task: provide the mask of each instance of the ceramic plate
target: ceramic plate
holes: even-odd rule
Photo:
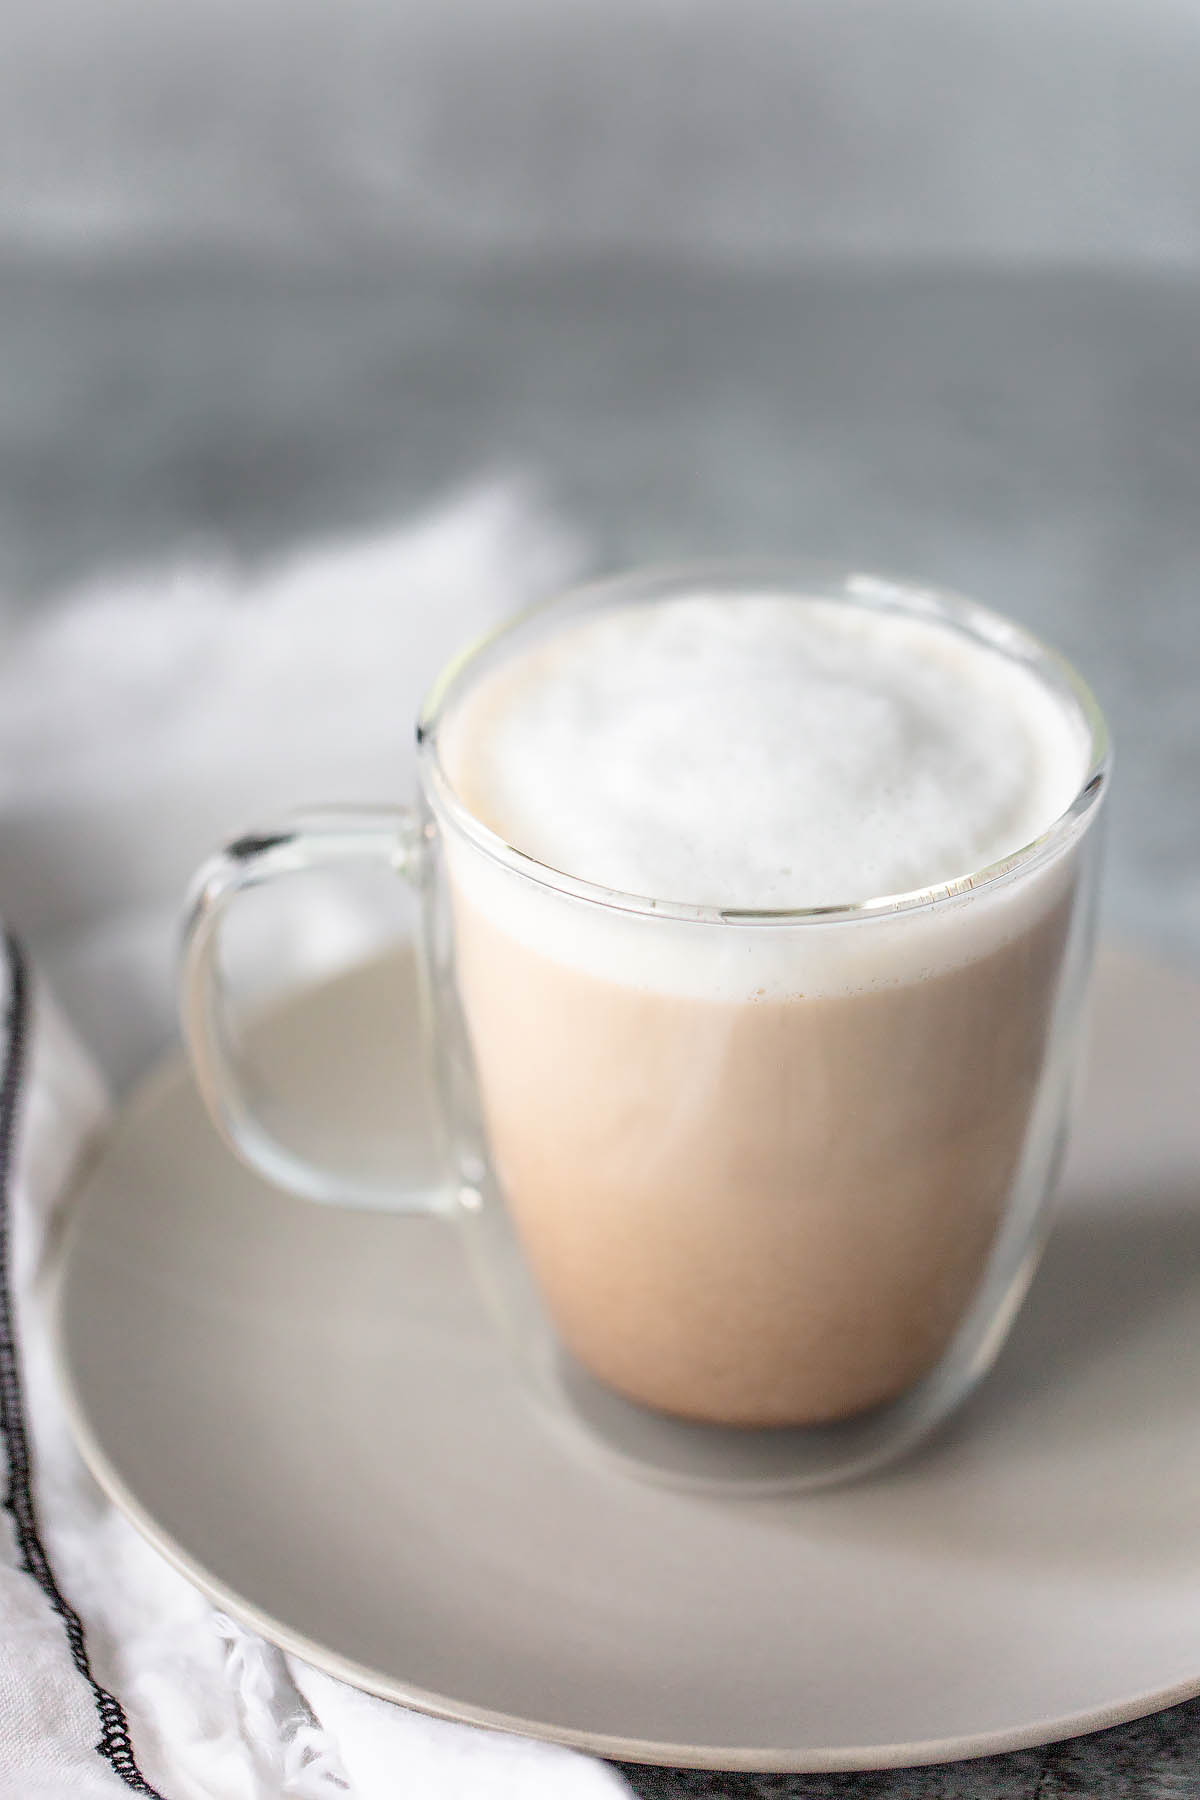
[[[59,1273],[59,1356],[74,1427],[95,1476],[152,1542],[226,1610],[333,1675],[410,1705],[638,1761],[800,1771],[910,1764],[1020,1747],[1114,1723],[1200,1690],[1200,983],[1132,958],[1108,955],[1100,967],[1090,1079],[1055,1232],[1035,1288],[996,1370],[957,1421],[911,1460],[857,1487],[780,1500],[719,1499],[655,1488],[573,1451],[529,1406],[473,1293],[449,1229],[434,1222],[327,1210],[279,1195],[238,1165],[213,1135],[183,1062],[169,1061],[126,1107],[82,1186]],[[366,1159],[427,1163],[422,1087],[401,1046],[412,1008],[411,966],[397,954],[289,1002],[265,1024],[260,1044],[277,1080]]]

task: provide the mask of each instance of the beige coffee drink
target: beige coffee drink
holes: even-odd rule
[[[525,1254],[562,1340],[588,1370],[627,1397],[679,1417],[752,1427],[845,1419],[899,1396],[939,1360],[977,1289],[1013,1185],[1043,1064],[1076,879],[1071,853],[974,889],[968,878],[1030,844],[1073,802],[1085,770],[1089,736],[1077,708],[1030,667],[931,617],[766,594],[695,594],[578,618],[480,678],[441,725],[441,765],[466,808],[508,844],[575,880],[662,903],[669,916],[555,891],[464,840],[447,843],[460,991],[494,1166]],[[939,904],[788,922],[788,909],[841,908],[925,888],[942,893]]]

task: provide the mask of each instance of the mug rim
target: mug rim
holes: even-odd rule
[[[1068,659],[1025,626],[954,591],[844,565],[801,559],[717,559],[647,565],[562,588],[474,639],[444,666],[422,704],[416,730],[418,775],[433,814],[491,860],[516,875],[573,900],[659,919],[730,926],[796,927],[858,921],[950,905],[974,892],[994,887],[1050,861],[1095,818],[1111,777],[1112,749],[1107,719],[1090,685]],[[714,906],[628,892],[581,878],[523,852],[479,819],[458,794],[439,755],[438,729],[450,705],[479,663],[510,639],[563,609],[622,601],[646,603],[695,587],[740,592],[776,591],[798,600],[819,599],[860,609],[891,612],[948,626],[979,644],[1032,669],[1050,690],[1073,701],[1089,737],[1085,773],[1070,803],[1040,834],[996,861],[947,882],[863,899],[800,907],[754,909]]]

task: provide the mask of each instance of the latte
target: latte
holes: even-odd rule
[[[787,1425],[843,1419],[896,1397],[938,1361],[976,1291],[1013,1184],[1042,1067],[1075,885],[1070,856],[972,887],[970,878],[1036,840],[1073,801],[1086,769],[1088,733],[1077,708],[1020,658],[930,617],[814,598],[696,593],[579,618],[480,677],[440,725],[438,756],[458,799],[497,837],[553,871],[631,899],[615,903],[531,880],[466,838],[447,842],[459,985],[495,1170],[526,1256],[563,1342],[591,1372],[631,1399],[685,1418],[741,1425]],[[877,900],[928,889],[937,902],[894,909]],[[822,907],[841,911],[792,921],[773,914]]]

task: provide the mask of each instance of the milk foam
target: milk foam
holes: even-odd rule
[[[471,811],[506,841],[544,863],[591,882],[657,899],[732,908],[791,908],[847,902],[946,883],[999,860],[1038,836],[1072,801],[1082,776],[1085,745],[1079,722],[1030,670],[926,620],[816,601],[696,596],[611,611],[578,623],[483,680],[457,713],[442,752],[452,780]]]
[[[698,594],[606,611],[575,622],[484,676],[441,726],[440,755],[449,779],[472,813],[526,855],[582,880],[661,901],[734,909],[780,909],[858,903],[878,896],[950,883],[1014,853],[1038,836],[1071,804],[1085,772],[1088,738],[1084,720],[1029,669],[933,621],[816,599]],[[791,928],[677,925],[667,930],[548,896],[498,868],[466,867],[465,849],[451,856],[456,881],[498,924],[564,960],[593,966],[596,974],[724,998],[852,989],[966,960],[1008,937],[1065,888],[1046,874],[938,909],[935,936],[905,915],[883,923]]]

